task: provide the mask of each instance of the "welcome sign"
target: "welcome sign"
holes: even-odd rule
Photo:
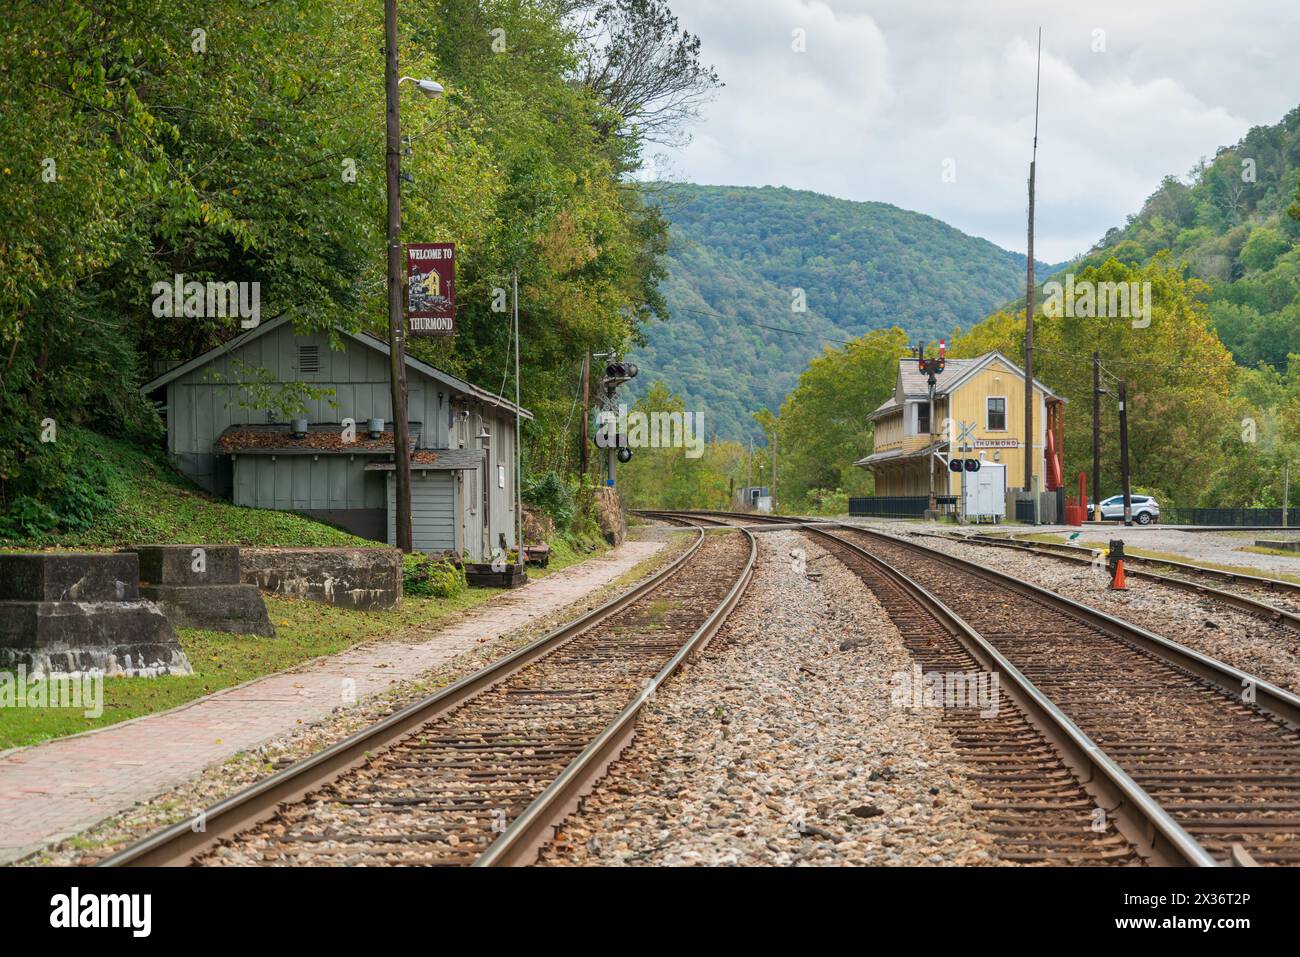
[[[406,311],[408,334],[412,336],[449,336],[455,334],[454,288],[455,280],[455,252],[453,243],[406,244],[407,268],[407,296]]]

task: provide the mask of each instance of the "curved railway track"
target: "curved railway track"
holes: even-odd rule
[[[757,547],[749,531],[706,535],[700,522],[688,520],[697,533],[687,552],[648,580],[529,645],[363,731],[107,859],[100,866],[202,864],[309,865],[498,865],[531,863],[554,830],[632,738],[640,708],[683,662],[709,642],[739,601],[753,574]]]
[[[1118,828],[1136,850],[1153,863],[1250,862],[1300,864],[1300,698],[1157,635],[1056,594],[926,546],[858,526],[818,522],[803,526],[849,563],[877,593],[926,673],[961,670],[964,653],[1000,676],[1009,698],[1035,727],[1010,730],[975,723],[958,733],[958,745],[994,772],[982,785],[1025,787],[987,806],[1007,839],[1032,841],[1031,851],[1012,850],[1015,859],[1104,859],[1126,862],[1119,848],[1081,849],[1078,821],[1058,816],[1066,807],[1086,816],[1091,809],[1069,799],[1069,787],[1043,745],[1049,741],[1092,802],[1120,818]],[[730,521],[790,524],[789,518],[717,513]],[[972,721],[969,712],[943,718],[946,722]]]

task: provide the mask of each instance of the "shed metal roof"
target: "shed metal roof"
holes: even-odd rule
[[[483,461],[483,451],[476,449],[420,449],[411,455],[411,469],[416,470],[468,470],[480,468]],[[369,462],[365,467],[365,471],[395,471],[396,465],[392,461]]]
[[[257,326],[145,383],[140,390],[147,394],[163,387],[172,381],[288,323],[292,319],[287,312]],[[490,392],[417,359],[407,354],[406,366],[462,394],[476,398],[487,404],[513,412],[517,411],[522,418],[533,419],[532,413],[499,395]],[[390,351],[386,341],[370,333],[357,333],[337,328],[339,334],[388,356]]]
[[[363,426],[358,426],[355,441],[347,442],[343,441],[343,427],[339,423],[311,424],[306,435],[303,439],[295,438],[287,424],[265,424],[233,425],[226,428],[213,443],[213,454],[335,455],[352,454],[379,455],[392,454],[394,450],[394,437],[391,422],[377,439],[370,439]],[[422,430],[422,423],[411,421],[408,425],[411,446],[418,446]]]

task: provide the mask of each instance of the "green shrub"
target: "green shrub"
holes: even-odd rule
[[[447,560],[435,559],[420,552],[403,555],[403,586],[405,595],[416,597],[451,598],[466,590],[468,585],[463,567]]]
[[[848,495],[845,490],[839,488],[833,489],[826,489],[817,488],[808,490],[807,497],[809,505],[808,511],[813,514],[822,515],[840,515],[848,512]]]
[[[51,534],[80,531],[90,526],[96,518],[111,510],[114,504],[107,490],[111,480],[109,465],[91,444],[87,443],[79,430],[67,428],[57,432],[57,441],[44,443],[21,430],[0,426],[0,432],[6,440],[4,456],[0,457],[0,537],[37,538]]]
[[[575,509],[575,502],[573,494],[564,481],[554,470],[548,470],[536,479],[530,478],[525,484],[523,495],[525,502],[546,512],[550,517],[559,531],[567,530],[574,517]]]

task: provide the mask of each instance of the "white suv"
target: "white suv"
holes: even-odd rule
[[[1159,506],[1157,501],[1152,497],[1141,495],[1130,495],[1132,518],[1141,525],[1147,525],[1159,519]],[[1123,495],[1115,495],[1101,502],[1101,510],[1103,519],[1123,519]],[[1089,507],[1090,516],[1094,505],[1090,502]]]

